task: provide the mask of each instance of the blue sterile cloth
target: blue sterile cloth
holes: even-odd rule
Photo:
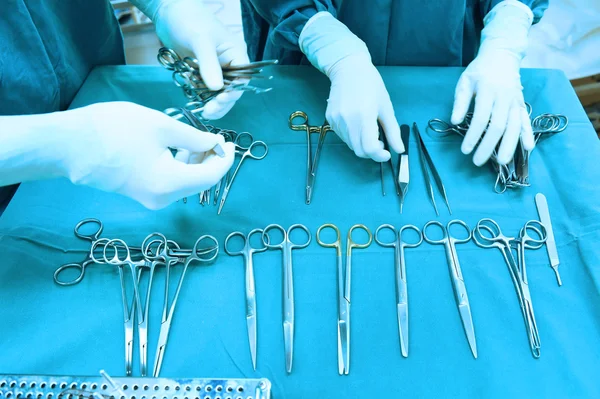
[[[337,371],[337,318],[335,250],[316,245],[293,252],[296,328],[293,374],[285,373],[282,319],[282,258],[279,250],[257,254],[254,259],[258,318],[258,370],[252,370],[246,330],[243,258],[220,254],[214,265],[190,266],[177,308],[164,361],[162,377],[266,377],[272,381],[275,398],[416,397],[599,397],[600,335],[600,172],[600,144],[565,75],[553,70],[523,70],[525,98],[533,107],[533,115],[548,112],[568,115],[569,129],[540,143],[530,161],[531,187],[499,195],[493,192],[494,174],[488,166],[479,169],[459,151],[459,136],[435,137],[425,129],[429,118],[449,118],[459,68],[380,68],[401,124],[416,122],[445,184],[454,214],[450,216],[437,196],[441,216],[437,219],[426,193],[413,136],[410,145],[411,181],[402,216],[387,168],[387,196],[381,196],[378,164],[355,157],[333,134],[328,136],[321,158],[312,205],[304,205],[306,148],[304,133],[288,129],[288,117],[295,110],[305,110],[313,124],[322,124],[328,93],[328,80],[310,67],[280,67],[272,70],[274,91],[263,95],[245,94],[231,113],[215,125],[250,133],[269,144],[269,155],[262,161],[245,160],[220,217],[214,207],[201,207],[196,196],[155,213],[126,198],[57,180],[22,184],[0,220],[0,252],[4,255],[0,272],[0,372],[95,375],[103,368],[112,376],[124,375],[124,332],[119,280],[115,266],[91,266],[81,284],[64,288],[53,284],[53,271],[63,263],[83,261],[90,244],[73,236],[74,225],[83,218],[96,217],[105,223],[104,237],[123,239],[138,246],[146,235],[158,230],[187,248],[202,234],[213,234],[222,243],[227,234],[277,223],[287,226],[303,222],[314,234],[321,223],[336,223],[345,235],[351,224],[364,223],[373,231],[382,223],[424,225],[428,220],[460,218],[472,226],[484,216],[497,220],[506,235],[516,235],[525,222],[538,217],[533,196],[540,191],[548,198],[565,286],[558,288],[545,249],[527,251],[528,278],[542,344],[540,360],[532,358],[514,287],[500,252],[468,243],[457,247],[472,309],[479,354],[477,361],[471,355],[456,306],[443,247],[426,244],[406,252],[410,317],[410,351],[407,360],[400,355],[395,299],[393,250],[376,245],[353,253],[351,361],[350,376],[340,377]],[[128,100],[161,110],[186,102],[168,72],[156,67],[102,67],[94,70],[74,100],[72,108],[100,101]],[[164,270],[159,271],[151,305],[149,367],[153,364],[160,323]],[[139,365],[136,346],[135,367]]]

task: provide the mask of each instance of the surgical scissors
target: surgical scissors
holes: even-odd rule
[[[472,319],[472,314],[465,284],[455,246],[456,244],[469,242],[472,236],[471,232],[467,224],[461,220],[456,219],[450,221],[445,227],[438,221],[429,221],[423,228],[423,237],[426,242],[436,245],[444,245],[452,283],[455,298],[466,336],[474,358],[477,358],[477,350],[474,327]],[[465,228],[468,234],[466,238],[457,238],[452,235],[450,230],[453,225],[459,225]],[[442,239],[432,239],[427,233],[428,228],[434,225],[440,227],[442,234]]]
[[[287,373],[291,373],[292,369],[293,357],[294,329],[295,324],[294,303],[293,275],[292,252],[295,249],[301,249],[307,247],[311,241],[311,234],[307,227],[301,224],[294,224],[286,230],[281,226],[276,224],[270,224],[263,230],[262,237],[263,244],[269,249],[279,249],[282,251],[283,267],[283,324],[285,355],[286,369]],[[291,239],[291,232],[296,229],[300,229],[307,233],[307,241],[302,244],[294,243]],[[280,243],[274,244],[269,235],[270,230],[279,230],[282,234],[282,239]]]
[[[250,133],[244,132],[237,136],[234,142],[236,147],[235,154],[241,156],[241,157],[236,167],[229,180],[228,180],[223,192],[217,213],[220,214],[224,205],[232,184],[243,162],[247,157],[256,160],[261,160],[265,158],[268,152],[268,147],[264,141],[255,141]],[[258,154],[253,153],[254,148],[264,148],[264,153]],[[251,143],[247,146],[242,145],[242,139],[248,138]]]
[[[505,236],[502,232],[497,222],[492,219],[484,218],[477,223],[473,236],[475,243],[482,248],[498,248],[502,254],[508,267],[511,278],[515,288],[524,320],[527,333],[532,354],[535,358],[540,358],[540,353],[541,343],[533,309],[533,306],[527,280],[526,267],[524,260],[524,249],[537,249],[542,247],[547,237],[545,226],[537,220],[529,220],[521,230],[518,238]],[[528,229],[534,231],[541,239],[533,238],[527,233]],[[516,260],[511,249],[515,246],[517,247],[518,255],[518,260]]]
[[[413,225],[404,225],[398,230],[393,226],[389,224],[383,224],[375,231],[375,241],[381,246],[394,248],[394,259],[396,283],[396,293],[397,315],[401,353],[404,358],[408,357],[409,340],[408,317],[408,295],[406,271],[405,256],[404,252],[405,248],[414,248],[419,246],[423,240],[423,236],[419,228]],[[419,240],[413,243],[405,242],[402,237],[404,230],[412,230],[418,233]],[[380,237],[380,231],[389,230],[394,234],[394,241],[386,241]]]
[[[357,248],[367,248],[371,243],[373,238],[371,232],[366,226],[359,224],[352,226],[348,231],[346,243],[346,265],[344,269],[342,254],[341,234],[337,226],[330,224],[323,224],[317,231],[317,240],[318,244],[324,247],[336,249],[338,308],[337,337],[338,353],[338,371],[340,375],[348,375],[350,366],[350,320],[351,286],[352,249]],[[363,229],[368,235],[368,241],[363,244],[354,242],[352,238],[352,232],[357,229]],[[321,239],[321,231],[327,228],[333,229],[336,235],[332,242],[326,242]]]
[[[181,290],[187,269],[192,262],[196,261],[202,263],[207,263],[213,261],[218,255],[219,247],[218,241],[213,236],[207,235],[203,235],[197,239],[190,255],[184,260],[183,267],[170,307],[168,304],[169,290],[169,278],[167,277],[165,292],[165,302],[155,359],[153,371],[153,377],[158,378],[162,365],[170,331],[174,313]],[[208,252],[204,249],[200,250],[200,246],[203,241],[210,241],[215,244],[209,248],[215,248]],[[211,255],[203,258],[202,255]]]
[[[307,142],[307,158],[306,181],[306,204],[309,205],[311,203],[320,156],[327,132],[328,132],[332,129],[326,120],[321,126],[312,126],[309,124],[308,115],[302,111],[296,111],[291,114],[288,121],[290,129],[297,131],[302,131],[306,132]],[[318,133],[319,137],[317,147],[313,158],[311,154],[312,152],[312,145],[311,134]],[[294,119],[299,119],[301,123],[294,123]]]
[[[256,370],[257,326],[257,313],[256,300],[255,283],[253,263],[253,254],[265,251],[268,248],[263,244],[263,248],[254,248],[251,244],[251,237],[255,234],[260,233],[262,238],[263,229],[252,229],[246,237],[242,232],[237,231],[230,234],[226,237],[224,244],[224,249],[227,254],[231,256],[242,256],[244,260],[245,270],[246,311],[247,330],[253,369]],[[228,243],[235,237],[241,237],[243,241],[243,245],[242,249],[235,251],[230,249]]]

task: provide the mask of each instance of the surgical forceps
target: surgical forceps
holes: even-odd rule
[[[429,173],[432,175],[438,189],[445,201],[450,214],[452,214],[446,192],[440,176],[423,141],[416,123],[413,123],[413,130],[417,139],[417,145],[420,161],[422,167],[426,185],[429,194],[436,213],[439,217],[439,213],[435,202],[433,190]]]
[[[75,227],[74,231],[75,237],[91,242],[90,251],[82,263],[71,263],[60,266],[55,271],[53,277],[55,284],[62,286],[69,286],[77,284],[84,278],[87,267],[94,264],[105,264],[104,260],[93,257],[93,251],[100,249],[110,241],[108,238],[100,238],[104,228],[103,224],[100,220],[92,218],[82,219]],[[61,280],[60,275],[67,270],[76,270],[79,274],[71,280]],[[88,234],[84,234],[82,231],[86,225],[97,225],[97,228],[92,232]],[[133,251],[141,252],[141,248],[131,247],[130,250]]]
[[[501,251],[509,270],[517,295],[524,320],[531,351],[534,358],[539,358],[541,345],[538,328],[536,322],[530,293],[528,285],[524,253],[524,249],[537,249],[542,247],[546,239],[546,230],[543,224],[535,220],[528,221],[521,230],[518,238],[505,236],[496,222],[492,219],[484,218],[478,222],[474,231],[473,238],[477,245],[483,248],[497,248]],[[534,232],[541,238],[535,239],[528,235],[528,229]],[[517,248],[518,256],[516,260],[512,251],[513,246]]]
[[[213,236],[207,235],[203,235],[197,239],[190,255],[184,260],[183,267],[170,307],[168,304],[169,294],[169,278],[167,273],[167,278],[165,292],[165,302],[163,310],[163,314],[159,336],[156,353],[153,371],[153,377],[158,378],[162,365],[170,331],[174,313],[181,290],[187,269],[192,262],[209,263],[218,257],[219,247],[218,241]],[[200,247],[203,241],[208,241],[214,243],[211,247],[213,250],[208,252]]]
[[[398,172],[397,181],[400,189],[399,193],[401,202],[400,205],[400,213],[402,213],[404,201],[407,194],[408,187],[410,179],[409,158],[409,152],[410,130],[409,126],[404,124],[400,126],[401,138],[403,142],[405,150],[402,154],[398,155],[398,166],[397,168]]]
[[[419,228],[413,225],[405,225],[397,231],[394,226],[387,224],[383,224],[375,231],[375,241],[381,246],[394,248],[394,259],[396,283],[396,293],[397,315],[401,352],[403,357],[408,357],[409,340],[408,315],[408,297],[407,282],[404,250],[407,248],[416,248],[423,242],[423,236]],[[402,235],[405,230],[414,230],[418,235],[418,241],[410,243],[403,240]],[[390,230],[394,235],[393,241],[386,241],[380,237],[380,232],[384,230]]]
[[[359,224],[352,226],[348,231],[346,243],[346,266],[343,265],[341,235],[339,229],[334,224],[323,224],[317,231],[317,241],[320,246],[336,249],[338,313],[337,332],[338,358],[338,371],[340,375],[348,375],[350,366],[350,330],[351,278],[352,256],[352,249],[357,248],[366,248],[372,243],[372,235],[370,231],[366,226]],[[368,240],[365,244],[360,244],[353,241],[352,236],[352,232],[357,229],[363,229],[368,235]],[[332,242],[326,242],[321,239],[321,231],[326,228],[330,228],[334,230],[336,236]]]
[[[477,358],[477,350],[474,327],[472,317],[468,296],[455,245],[461,243],[466,243],[470,241],[472,235],[468,226],[463,220],[451,220],[445,227],[438,221],[431,221],[426,224],[423,229],[423,237],[426,242],[436,245],[444,245],[455,298],[466,336],[474,358]],[[450,230],[453,225],[461,225],[468,233],[466,238],[457,238],[452,235]],[[441,239],[432,239],[427,233],[428,228],[433,225],[440,227],[443,235]]]
[[[301,249],[307,247],[311,241],[311,234],[307,227],[301,224],[295,224],[289,227],[286,231],[282,226],[275,224],[271,224],[264,229],[262,235],[263,244],[269,249],[281,249],[283,257],[283,323],[285,353],[286,371],[290,374],[292,370],[293,356],[294,328],[295,324],[294,307],[293,273],[292,254],[293,249]],[[307,233],[307,242],[300,244],[291,241],[291,232],[296,229],[300,229]],[[282,234],[282,239],[280,243],[274,244],[268,233],[272,230],[279,230]]]
[[[253,368],[256,371],[257,335],[257,313],[256,300],[255,283],[253,263],[253,254],[265,251],[268,248],[263,244],[263,248],[254,248],[251,244],[251,239],[254,234],[260,233],[262,238],[263,229],[252,229],[246,237],[242,232],[237,231],[230,234],[226,237],[224,244],[224,249],[227,254],[231,256],[241,256],[244,258],[245,272],[246,308],[247,331]],[[229,249],[229,241],[235,237],[241,237],[243,241],[243,248],[237,251]]]
[[[237,136],[234,142],[236,147],[235,154],[241,156],[241,157],[236,167],[229,180],[228,180],[223,192],[217,213],[220,214],[224,205],[232,184],[243,162],[247,157],[256,160],[261,160],[265,158],[268,152],[268,147],[264,141],[255,141],[250,133],[244,132]],[[264,148],[264,153],[260,154],[256,154],[252,151],[258,148]],[[242,145],[242,139],[249,139],[250,143],[248,146]]]
[[[326,120],[321,126],[309,126],[308,115],[302,111],[296,111],[291,114],[288,121],[290,129],[297,131],[305,131],[307,139],[307,158],[306,181],[306,204],[309,205],[311,201],[315,183],[318,165],[320,156],[327,132],[332,129]],[[319,137],[317,147],[313,158],[311,154],[312,152],[312,145],[311,134],[318,133]],[[294,119],[298,119],[302,120],[300,124],[294,123]]]

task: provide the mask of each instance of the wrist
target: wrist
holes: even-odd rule
[[[143,13],[155,23],[158,18],[158,16],[162,9],[170,4],[174,3],[181,0],[131,0],[131,3],[139,9]]]
[[[533,20],[533,14],[530,8],[516,0],[504,0],[495,6],[484,18],[484,29],[482,30],[481,43],[479,53],[483,54],[491,52],[495,52],[501,54],[510,54],[520,62],[525,55],[528,44],[528,36]]]

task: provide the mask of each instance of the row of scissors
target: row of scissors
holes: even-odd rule
[[[219,243],[213,236],[203,235],[197,239],[192,249],[183,249],[176,242],[169,240],[160,233],[152,233],[145,238],[140,247],[129,246],[126,242],[120,239],[101,238],[103,223],[97,219],[85,219],[76,225],[74,232],[76,237],[90,242],[90,248],[85,260],[81,263],[71,263],[60,266],[54,273],[54,282],[61,286],[71,286],[80,283],[85,277],[87,268],[92,265],[106,265],[118,268],[120,283],[124,318],[125,340],[125,361],[126,375],[131,376],[133,372],[133,350],[135,343],[135,331],[137,331],[140,359],[140,374],[145,377],[148,372],[148,322],[152,285],[157,276],[156,271],[160,268],[165,270],[164,276],[165,282],[161,324],[155,359],[151,376],[158,377],[162,366],[177,303],[188,267],[193,263],[207,264],[212,262],[218,257]],[[182,265],[174,290],[170,283],[172,270],[175,265]]]
[[[511,188],[530,187],[529,174],[529,160],[530,152],[525,150],[520,139],[518,144],[512,161],[505,165],[499,164],[497,158],[497,148],[493,153],[491,159],[491,164],[494,170],[497,174],[494,189],[498,193],[502,193]],[[569,122],[566,115],[545,113],[534,117],[531,121],[532,128],[534,135],[534,139],[536,143],[543,137],[548,137],[554,134],[562,132],[567,128]],[[463,122],[457,126],[437,118],[431,119],[428,124],[429,129],[435,133],[444,134],[454,133],[464,137],[469,129],[473,114],[471,111],[466,116]],[[526,103],[528,113],[531,117],[532,109],[530,104]]]
[[[409,347],[408,289],[405,256],[405,249],[418,247],[423,242],[444,246],[454,295],[462,325],[473,356],[477,359],[477,348],[474,324],[465,282],[455,245],[469,242],[472,238],[478,246],[485,248],[496,248],[501,251],[513,282],[525,324],[531,352],[535,358],[539,358],[541,345],[528,283],[525,258],[525,249],[537,249],[543,246],[547,238],[546,226],[536,220],[527,221],[517,236],[510,237],[503,234],[498,224],[493,219],[481,219],[472,232],[466,223],[460,220],[452,220],[446,226],[437,221],[430,221],[421,229],[413,225],[405,225],[398,229],[389,224],[380,225],[373,235],[368,227],[361,224],[353,225],[347,233],[344,250],[342,232],[333,224],[324,224],[316,231],[316,241],[322,247],[334,249],[337,269],[337,298],[338,318],[337,325],[338,371],[340,375],[348,375],[350,368],[350,325],[352,254],[354,250],[368,248],[373,240],[383,247],[394,249],[397,317],[401,355],[408,357]],[[253,366],[256,370],[257,324],[256,288],[254,279],[253,254],[276,248],[283,252],[283,324],[286,371],[292,372],[295,327],[293,272],[293,250],[307,247],[311,241],[310,229],[301,224],[295,224],[286,229],[282,226],[273,224],[263,229],[255,229],[245,234],[239,231],[233,232],[225,239],[224,250],[229,255],[243,257],[245,269],[246,307],[247,332]],[[294,242],[291,237],[295,230],[302,230],[307,239]],[[354,240],[353,234],[361,229],[366,235],[364,240]],[[276,229],[282,240],[272,240]],[[407,238],[408,231],[413,231],[413,239]],[[463,234],[456,234],[456,228],[462,228]],[[434,229],[439,229],[442,234],[435,234]],[[231,244],[234,239],[238,239],[238,244]]]
[[[207,132],[223,136],[226,142],[233,142],[235,145],[235,153],[236,159],[239,159],[235,167],[229,170],[225,176],[213,187],[199,193],[199,204],[204,206],[207,205],[219,205],[216,213],[220,214],[224,206],[234,180],[237,175],[242,164],[245,159],[260,160],[264,159],[268,152],[268,145],[263,141],[257,140],[248,132],[239,132],[229,129],[223,129],[210,124],[205,123],[187,107],[180,108],[170,108],[164,111],[167,115],[186,122],[196,129]],[[187,198],[182,198],[183,203],[187,203]],[[219,154],[217,147],[213,150]]]
[[[263,68],[269,66],[278,64],[278,60],[268,60],[250,63],[242,65],[231,65],[222,67],[224,85],[222,89],[216,91],[209,89],[203,80],[200,72],[198,60],[192,57],[182,57],[172,49],[164,47],[159,49],[157,57],[159,63],[168,70],[173,71],[172,77],[174,84],[182,89],[184,94],[190,102],[196,104],[197,108],[201,109],[206,103],[222,93],[234,91],[247,91],[257,93],[264,93],[269,91],[273,88],[262,88],[248,84],[251,79],[260,80],[271,80],[272,76],[261,75]]]

